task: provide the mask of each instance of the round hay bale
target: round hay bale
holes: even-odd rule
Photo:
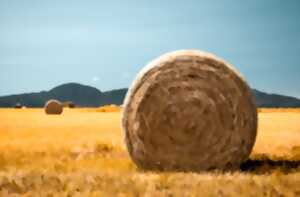
[[[23,107],[21,103],[20,104],[19,102],[15,104],[14,108],[19,109],[21,109]]]
[[[120,112],[120,107],[114,104],[109,104],[111,105],[105,105],[100,107],[95,111],[102,112]]]
[[[74,108],[76,107],[75,103],[71,101],[67,101],[62,103],[63,105],[63,107]]]
[[[62,103],[56,100],[52,100],[54,99],[50,100],[45,104],[45,113],[48,114],[58,115],[62,113],[63,111],[63,107]]]
[[[70,108],[75,108],[76,107],[75,103],[71,102],[70,102],[68,106]]]
[[[238,168],[243,161],[248,158],[256,139],[257,123],[257,114],[255,102],[251,90],[244,79],[232,66],[215,56],[211,54],[195,50],[185,50],[168,53],[149,63],[139,74],[131,86],[125,98],[122,122],[126,146],[131,157],[138,167],[145,169],[165,170],[198,171],[216,169],[229,170]]]

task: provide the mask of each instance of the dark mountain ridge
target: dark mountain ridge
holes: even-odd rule
[[[97,107],[102,105],[111,104],[115,104],[119,105],[122,104],[125,95],[128,89],[121,89],[104,92],[102,92],[96,88],[89,86],[76,83],[68,83],[56,87],[48,91],[44,91],[36,93],[27,93],[23,94],[6,96],[0,97],[0,107],[13,107],[16,103],[20,103],[25,106],[30,107],[43,107],[46,102],[51,99],[56,99],[62,102],[71,101],[78,106],[89,107]]]
[[[286,96],[278,94],[271,94],[265,93],[255,89],[252,90],[252,91],[256,99],[256,103],[258,107],[268,107],[266,108],[277,107],[288,108],[288,107],[292,108],[296,107],[300,107],[300,99],[296,98],[297,97]]]
[[[14,95],[0,97],[0,107],[14,107],[16,103],[20,103],[25,106],[30,107],[43,107],[46,102],[51,99],[56,99],[62,102],[71,101],[78,106],[87,107],[96,107],[104,105],[111,104],[121,105],[127,92],[127,88],[120,89],[102,92],[96,88],[91,86],[83,85],[76,83],[68,83],[56,87],[48,91],[44,91],[36,93],[30,93]],[[257,107],[300,107],[300,99],[293,97],[276,94],[268,94],[255,89],[253,89],[253,93],[256,99]]]

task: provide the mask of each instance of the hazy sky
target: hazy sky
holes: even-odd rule
[[[210,1],[192,0],[179,1],[173,0],[121,0],[117,1],[65,0],[0,0],[0,95],[46,90],[67,82],[77,82],[94,86],[102,90],[127,87],[140,69],[149,61],[162,54],[173,50],[194,48],[212,52],[236,66],[247,79],[252,87],[269,92],[275,92],[300,97],[300,0],[294,0],[221,0]]]

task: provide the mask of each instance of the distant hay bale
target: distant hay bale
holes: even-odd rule
[[[70,108],[75,108],[76,107],[75,103],[71,102],[70,102],[68,106]]]
[[[46,103],[44,108],[45,108],[46,115],[47,114],[51,114],[58,115],[62,113],[63,111],[63,107],[62,103],[56,100],[52,100],[54,99],[50,100]]]
[[[20,104],[19,102],[15,104],[14,108],[19,109],[21,109],[23,107],[21,103]]]
[[[71,101],[65,101],[67,102],[63,102],[63,107],[74,108],[76,107],[75,103],[74,103]]]
[[[118,112],[120,111],[120,107],[116,105],[112,104],[111,105],[107,105],[99,107],[96,111],[101,112]]]
[[[241,75],[230,65],[212,54],[194,50],[187,50],[168,53],[149,63],[139,74],[126,95],[122,117],[122,125],[127,148],[132,159],[141,168],[146,169],[196,171],[215,169],[227,170],[237,168],[249,155],[255,142],[257,129],[257,112],[253,96],[249,87]]]

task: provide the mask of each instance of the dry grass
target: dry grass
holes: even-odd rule
[[[257,140],[251,157],[253,160],[270,159],[274,161],[273,163],[263,163],[258,167],[254,165],[251,171],[221,172],[186,173],[174,172],[143,172],[136,168],[128,156],[124,146],[120,126],[120,112],[99,113],[98,109],[66,109],[61,116],[46,116],[42,109],[0,109],[0,197],[15,194],[26,196],[40,195],[44,196],[52,194],[62,196],[124,196],[232,196],[236,195],[251,196],[300,196],[300,190],[300,134],[300,113],[281,111],[262,111],[259,115],[259,130]],[[295,161],[297,165],[289,166],[282,166],[282,161]]]
[[[96,110],[96,111],[101,112],[120,112],[121,110],[122,109],[118,106],[116,105],[106,105],[101,107],[97,109]]]
[[[82,108],[78,110],[81,112],[121,112],[121,107],[116,105],[104,105],[106,106],[102,106],[97,108]]]
[[[294,112],[298,113],[300,112],[300,108],[260,108],[259,107],[258,112],[270,113],[271,112]]]

